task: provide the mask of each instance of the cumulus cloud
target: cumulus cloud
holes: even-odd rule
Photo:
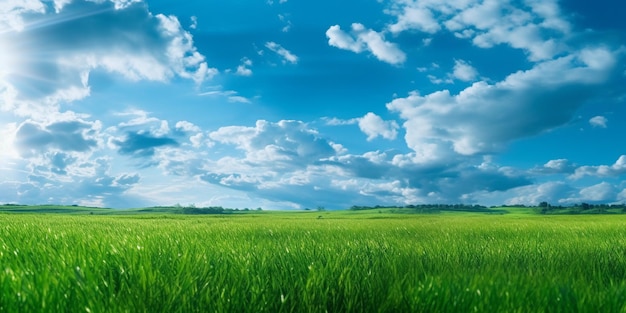
[[[368,136],[366,140],[370,141],[378,137],[381,137],[390,140],[394,140],[397,136],[397,131],[399,127],[396,121],[385,121],[379,116],[369,111],[365,116],[358,118],[354,118],[345,120],[336,118],[323,118],[326,124],[330,126],[355,125],[356,124],[362,132]]]
[[[249,67],[253,64],[251,60],[247,58],[243,58],[242,60],[242,64],[238,66],[235,73],[236,75],[245,76],[251,76],[253,72],[252,71]]]
[[[570,174],[574,172],[576,168],[576,166],[566,159],[558,159],[554,160],[551,160],[545,163],[542,167],[538,167],[531,170],[531,172],[535,173],[546,174]]]
[[[165,81],[177,76],[200,83],[216,74],[217,70],[209,67],[204,57],[195,48],[191,34],[183,29],[176,17],[150,13],[146,6],[136,1],[55,1],[55,11],[49,11],[40,1],[29,1],[18,4],[11,2],[0,11],[0,22],[10,26],[9,31],[3,34],[4,40],[13,43],[2,52],[11,56],[11,68],[0,77],[4,86],[3,97],[10,99],[10,104],[5,103],[3,108],[24,115],[36,114],[37,110],[31,108],[38,103],[55,106],[64,101],[74,101],[90,95],[89,78],[91,71],[100,70],[120,75],[130,80],[142,80]],[[24,102],[32,103],[30,109],[26,110]],[[46,27],[30,27],[41,23],[45,23]],[[46,52],[45,58],[40,55],[43,48]]]
[[[566,199],[570,199],[577,194],[577,190],[571,186],[563,182],[556,182],[549,182],[525,186],[513,189],[511,193],[517,194],[507,199],[506,199],[504,204],[511,205],[523,204],[532,205],[537,205],[541,202],[545,201],[554,205],[559,204],[568,204]]]
[[[182,131],[187,133],[192,132],[196,133],[201,131],[200,127],[197,126],[190,122],[186,121],[178,121],[175,126],[176,130]]]
[[[22,31],[26,25],[23,15],[30,14],[38,14],[45,13],[46,7],[40,0],[28,0],[26,1],[5,1],[1,7],[0,5],[0,29],[11,29],[17,31]]]
[[[298,60],[297,56],[281,46],[282,45],[269,41],[271,42],[266,42],[265,47],[270,50],[274,52],[283,58],[283,63],[287,63],[288,62],[292,64],[297,64]]]
[[[613,73],[618,53],[604,48],[591,48],[552,60],[537,63],[533,68],[511,74],[502,81],[491,85],[483,81],[477,82],[455,95],[446,90],[436,92],[423,96],[414,91],[407,98],[398,98],[387,104],[388,109],[399,114],[405,121],[403,125],[406,130],[406,142],[410,148],[421,154],[429,154],[434,151],[451,149],[457,153],[465,155],[494,152],[500,149],[509,142],[516,139],[535,135],[561,125],[570,120],[577,109],[586,101],[597,93],[596,87],[607,82]],[[606,57],[600,62],[589,56]]]
[[[351,31],[348,33],[342,30],[339,25],[331,26],[326,32],[329,45],[342,49],[351,51],[356,53],[360,53],[364,51],[369,51],[377,58],[382,61],[392,64],[402,64],[406,59],[406,54],[398,48],[396,44],[386,41],[383,34],[370,29],[366,29],[364,25],[354,22],[351,26]]]
[[[605,177],[616,177],[622,175],[626,173],[626,155],[621,155],[615,163],[611,165],[587,166],[581,166],[577,168],[570,178],[575,179],[579,179],[586,176]]]
[[[75,204],[93,206],[119,208],[141,207],[151,203],[146,199],[126,193],[139,183],[141,177],[135,173],[123,173],[116,175],[110,173],[110,161],[106,158],[99,158],[92,160],[73,160],[69,162],[65,160],[68,156],[64,154],[52,154],[48,159],[50,163],[42,163],[29,169],[27,176],[21,181],[0,181],[0,198],[3,202],[34,204]],[[83,171],[76,171],[77,167]]]
[[[453,71],[453,77],[462,81],[471,81],[475,80],[478,76],[478,71],[472,66],[468,62],[461,60],[455,60],[455,65]]]
[[[306,124],[298,121],[285,120],[275,123],[259,120],[254,127],[233,126],[223,127],[209,134],[210,138],[219,143],[235,145],[239,149],[246,152],[246,162],[264,164],[276,162],[296,166],[306,166],[306,164],[313,164],[323,158],[333,155],[336,151],[331,142],[318,136],[316,131],[308,128]]]
[[[587,187],[580,190],[580,200],[583,200],[596,203],[604,203],[614,201],[618,193],[616,189],[613,185],[606,182],[603,182],[598,184]]]
[[[359,119],[358,124],[360,129],[368,136],[367,139],[369,141],[373,140],[377,137],[381,137],[390,140],[394,140],[397,135],[398,124],[394,121],[385,121],[379,116],[373,113],[369,112],[363,117]]]
[[[507,1],[490,0],[486,1],[471,0],[442,2],[438,1],[414,1],[394,0],[385,12],[396,18],[396,22],[388,26],[390,32],[397,33],[413,30],[419,31],[429,34],[433,34],[445,29],[454,33],[457,37],[471,39],[474,45],[483,48],[489,48],[499,44],[506,44],[514,48],[524,50],[530,60],[535,61],[550,59],[567,48],[555,41],[555,36],[563,38],[571,32],[571,25],[562,17],[556,0],[544,1],[525,1],[524,5],[516,6]]]
[[[376,151],[355,155],[348,154],[342,146],[327,139],[305,123],[297,121],[280,121],[276,123],[260,120],[253,126],[226,126],[208,134],[214,145],[212,149],[222,150],[231,145],[242,154],[233,153],[216,160],[176,154],[163,159],[162,168],[180,173],[186,173],[210,184],[244,192],[250,196],[308,206],[320,205],[336,208],[346,207],[356,203],[392,203],[399,204],[472,201],[469,195],[478,192],[494,192],[530,184],[529,180],[521,173],[494,165],[490,166],[478,166],[459,160],[448,160],[444,163],[419,164],[413,161],[414,156]],[[351,120],[351,125],[365,119],[359,118]]]

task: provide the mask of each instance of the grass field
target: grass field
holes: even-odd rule
[[[28,214],[0,214],[0,312],[390,312],[585,312],[622,312],[626,310],[626,215],[542,216],[511,209],[512,213],[501,215],[447,213],[430,215],[392,213],[388,210],[327,212],[269,212],[208,216],[190,216],[171,214],[124,215]]]

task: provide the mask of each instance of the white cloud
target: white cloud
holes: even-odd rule
[[[380,136],[381,137],[390,140],[394,140],[397,136],[397,131],[399,127],[396,121],[385,121],[379,116],[369,111],[365,116],[359,118],[355,118],[344,120],[336,118],[323,118],[326,124],[330,126],[358,125],[360,130],[368,136],[366,140],[370,141]]]
[[[569,174],[573,173],[576,168],[574,164],[572,164],[569,160],[565,159],[557,159],[555,160],[551,160],[547,162],[541,167],[530,170],[535,173],[548,174]]]
[[[565,199],[569,199],[578,193],[576,189],[563,182],[556,181],[554,182],[549,182],[540,184],[525,186],[513,189],[510,193],[515,194],[515,195],[505,200],[504,204],[511,205],[523,204],[530,205],[537,205],[541,202],[545,201],[553,205],[564,204],[568,204]]]
[[[569,178],[575,179],[579,179],[585,176],[608,177],[615,177],[621,175],[626,174],[626,155],[621,155],[615,163],[611,165],[587,166],[583,166],[576,168],[575,172]]]
[[[584,50],[578,53],[539,63],[529,70],[513,73],[500,82],[493,84],[478,82],[455,95],[446,90],[439,91],[423,96],[416,92],[411,93],[408,97],[395,99],[387,105],[388,109],[398,113],[405,120],[406,140],[409,147],[422,155],[428,155],[435,151],[451,149],[460,154],[467,155],[497,151],[512,140],[535,135],[561,125],[570,120],[577,108],[597,92],[597,85],[606,83],[612,72],[616,56],[610,51],[604,50],[593,54],[607,54],[609,60],[599,66],[587,61]],[[553,102],[554,98],[559,98],[559,102]]]
[[[242,64],[238,66],[235,73],[236,75],[245,76],[251,76],[253,73],[251,69],[248,67],[252,66],[253,62],[249,59],[248,58],[244,58],[240,61],[242,61]]]
[[[326,117],[322,119],[325,121],[326,125],[333,126],[352,125],[356,124],[360,121],[358,120],[360,119],[356,118],[346,120],[335,118],[336,117],[330,118]]]
[[[238,92],[233,90],[225,90],[227,91],[219,90],[214,90],[216,91],[211,91],[200,93],[199,96],[225,97],[229,103],[251,103],[250,99],[243,96],[238,95]]]
[[[567,49],[553,39],[566,37],[570,32],[571,26],[561,15],[556,0],[544,1],[525,1],[524,6],[516,6],[508,1],[489,0],[485,1],[471,0],[445,1],[414,1],[396,0],[391,2],[389,9],[384,12],[395,17],[397,21],[389,26],[389,30],[394,33],[415,30],[430,34],[437,33],[444,28],[454,33],[457,37],[471,39],[474,45],[484,48],[488,48],[500,44],[507,44],[512,47],[526,51],[530,60],[534,61],[547,60]]]
[[[161,124],[161,120],[155,117],[151,117],[149,112],[143,110],[137,109],[129,109],[122,112],[115,112],[114,115],[121,117],[134,117],[128,121],[120,122],[118,125],[119,128],[129,128],[137,126],[146,126],[150,124],[154,124],[159,125]]]
[[[11,160],[18,159],[19,155],[18,149],[15,147],[14,142],[18,126],[14,123],[8,123],[0,126],[0,159],[7,163]]]
[[[366,29],[362,24],[357,23],[353,23],[351,27],[351,32],[347,33],[342,30],[339,25],[332,26],[326,31],[326,35],[329,40],[329,45],[342,49],[358,53],[366,50],[370,52],[379,60],[392,64],[402,64],[406,59],[406,54],[398,48],[396,44],[386,41],[383,34],[370,29]]]
[[[606,182],[603,182],[598,184],[587,187],[580,190],[580,197],[579,201],[600,202],[605,203],[614,201],[617,195],[617,190],[613,185]]]
[[[250,99],[247,98],[242,96],[229,96],[228,99],[229,102],[234,103],[251,103]]]
[[[468,62],[461,60],[455,60],[455,65],[453,71],[453,77],[462,81],[471,81],[475,80],[478,76],[478,71],[472,66]]]
[[[175,124],[175,128],[178,130],[186,132],[200,132],[201,130],[199,127],[190,122],[186,121],[180,121]]]
[[[195,48],[191,34],[184,30],[175,16],[154,15],[141,5],[132,5],[135,1],[125,1],[71,2],[55,1],[55,11],[46,11],[37,7],[37,1],[3,4],[0,10],[0,24],[13,24],[0,40],[13,43],[4,47],[3,54],[11,56],[11,67],[0,70],[0,91],[6,101],[1,109],[10,109],[23,116],[40,115],[38,108],[54,111],[60,103],[76,101],[90,95],[89,77],[92,71],[101,69],[133,81],[148,80],[165,82],[176,76],[192,80],[199,84],[216,74],[217,70],[209,67],[204,57]],[[98,11],[100,14],[84,15],[85,11]],[[30,27],[27,25],[38,25],[45,21],[46,27]],[[46,51],[46,58],[39,57],[42,49]]]
[[[31,14],[41,14],[45,13],[45,6],[40,0],[4,0],[0,6],[0,29],[8,29],[20,32],[24,30],[26,23],[22,15]]]
[[[626,188],[624,189],[618,194],[617,199],[619,202],[624,203],[626,200]]]
[[[270,50],[274,52],[283,58],[283,63],[287,63],[288,62],[292,64],[296,64],[298,62],[298,58],[297,56],[281,46],[281,45],[274,42],[266,42],[265,47]]]
[[[280,30],[285,33],[290,31],[292,26],[292,22],[288,19],[286,15],[280,14],[279,13],[278,17],[280,21],[285,23],[285,26]]]
[[[398,124],[394,121],[385,121],[379,116],[373,113],[369,112],[364,117],[360,118],[358,124],[360,129],[368,136],[367,139],[369,142],[379,136],[386,139],[390,140],[394,140],[397,135]]]
[[[397,33],[408,30],[413,29],[419,30],[428,33],[435,33],[441,29],[439,23],[430,9],[421,5],[421,2],[416,2],[409,5],[407,5],[397,11],[390,11],[392,15],[397,15],[397,22],[389,26],[389,30],[394,33]]]
[[[254,127],[245,127],[237,126],[223,127],[209,134],[210,139],[220,143],[233,144],[238,148],[246,152],[248,162],[263,164],[278,160],[286,162],[292,165],[305,166],[321,159],[335,154],[335,150],[328,140],[318,137],[316,131],[309,129],[305,123],[285,120],[275,123],[259,120]]]
[[[593,127],[596,127],[607,128],[607,123],[608,121],[606,117],[602,116],[595,116],[590,119],[589,122]]]
[[[357,53],[359,53],[363,51],[365,47],[361,42],[359,42],[350,35],[346,33],[341,29],[339,25],[332,26],[326,31],[326,35],[329,39],[329,45],[342,49],[351,51]],[[354,23],[353,26],[354,29]]]

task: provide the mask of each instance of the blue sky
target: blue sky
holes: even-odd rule
[[[71,204],[123,208],[173,204],[275,209],[344,208],[354,205],[443,203],[492,204],[523,204],[626,203],[626,88],[626,23],[621,15],[626,5],[615,1],[549,0],[392,0],[334,1],[260,0],[256,1],[76,0],[4,0],[0,6],[0,203]]]

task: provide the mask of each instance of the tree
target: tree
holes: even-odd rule
[[[541,214],[545,214],[549,212],[550,208],[550,206],[548,202],[544,201],[542,202],[540,202],[538,206],[539,207],[539,211]]]

